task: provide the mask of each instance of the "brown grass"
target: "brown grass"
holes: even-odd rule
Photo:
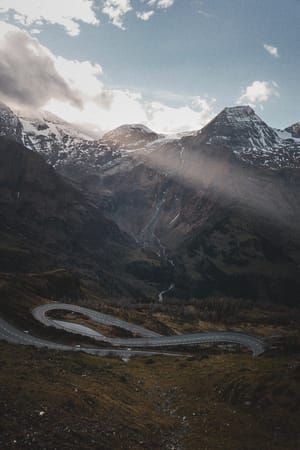
[[[117,360],[103,359],[82,354],[72,354],[21,347],[0,343],[0,405],[2,413],[0,421],[0,449],[42,449],[55,449],[155,450],[162,449],[205,450],[239,450],[243,449],[276,450],[289,450],[299,448],[300,419],[297,413],[300,405],[300,360],[295,357],[285,358],[255,358],[245,355],[212,356],[202,361],[186,359],[136,359],[126,363]]]

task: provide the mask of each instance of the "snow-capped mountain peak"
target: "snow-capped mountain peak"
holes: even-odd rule
[[[9,136],[24,144],[29,148],[42,154],[49,163],[56,167],[89,165],[94,168],[104,168],[114,166],[121,160],[125,161],[132,152],[141,152],[164,151],[165,147],[176,149],[182,154],[182,145],[191,145],[193,149],[201,149],[201,145],[226,147],[230,149],[237,159],[249,164],[272,169],[300,167],[300,123],[295,124],[282,131],[271,128],[248,106],[238,106],[225,108],[207,125],[201,131],[169,137],[158,134],[142,124],[131,124],[123,125],[103,135],[101,139],[95,139],[79,130],[75,126],[64,121],[50,113],[27,113],[14,111],[0,102],[0,135]]]
[[[222,145],[230,148],[237,157],[242,160],[253,165],[268,167],[274,169],[284,167],[295,167],[300,165],[300,142],[287,133],[282,133],[268,126],[255,112],[250,106],[237,106],[226,108],[198,133],[196,139],[199,144],[218,145]]]
[[[119,145],[133,147],[141,147],[146,145],[162,137],[163,136],[156,133],[146,126],[141,124],[127,124],[119,127],[103,135],[102,140],[112,142]]]
[[[236,106],[238,107],[226,108],[219,114],[202,130],[201,134],[203,137],[207,135],[207,144],[221,144],[230,142],[231,145],[242,147],[251,145],[254,148],[265,148],[276,143],[277,135],[275,131],[271,128],[257,116],[252,108],[248,106]]]

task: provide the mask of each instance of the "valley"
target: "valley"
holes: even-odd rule
[[[144,0],[0,0],[0,450],[300,450],[300,70],[299,37],[300,1]]]
[[[248,107],[227,108],[202,130],[187,135],[170,137],[157,134],[140,125],[123,126],[106,134],[99,140],[83,139],[67,125],[52,117],[27,122],[10,112],[3,114],[4,132],[11,130],[13,139],[20,139],[19,129],[25,144],[27,138],[33,139],[35,149],[70,183],[83,192],[105,217],[115,223],[135,248],[135,259],[127,263],[126,272],[139,280],[133,283],[144,285],[154,283],[158,293],[151,292],[151,298],[175,284],[170,292],[173,296],[186,299],[194,296],[225,295],[251,298],[259,296],[267,301],[279,301],[288,291],[290,302],[296,302],[299,291],[299,230],[297,226],[299,219],[299,141],[287,131],[280,132],[269,127]],[[69,141],[76,138],[80,140],[70,146]],[[247,160],[249,153],[255,159]]]
[[[187,450],[219,448],[216,430],[222,435],[222,449],[234,450],[259,448],[277,450],[295,448],[299,439],[297,414],[285,425],[285,416],[299,407],[300,291],[300,193],[299,142],[295,125],[284,131],[273,130],[248,107],[227,108],[201,130],[174,136],[159,135],[143,125],[125,125],[96,139],[53,116],[25,117],[2,104],[0,110],[0,309],[1,385],[8,388],[1,390],[1,448],[62,448],[145,449]],[[51,424],[58,432],[45,435]],[[25,397],[17,394],[20,390],[28,392]]]

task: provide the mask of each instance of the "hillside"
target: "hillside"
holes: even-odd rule
[[[126,267],[129,261],[139,258],[144,259],[147,265],[147,257],[141,253],[132,239],[119,230],[118,226],[104,216],[100,208],[95,205],[87,195],[62,177],[35,152],[30,151],[15,141],[0,137],[0,243],[1,247],[0,270],[7,272],[33,272],[59,268],[75,269],[82,278],[90,279],[99,284],[99,288],[117,295],[127,295],[132,289],[130,275],[126,276]]]
[[[18,141],[21,128],[22,139],[30,148],[42,155],[62,175],[77,185],[107,218],[118,226],[137,249],[145,249],[154,261],[154,265],[145,264],[145,257],[141,253],[126,265],[126,276],[138,278],[143,286],[156,283],[158,291],[176,285],[167,295],[185,299],[196,297],[201,298],[212,295],[226,295],[268,301],[295,304],[300,292],[300,239],[297,224],[300,219],[300,174],[298,165],[300,152],[298,139],[287,131],[281,132],[272,128],[260,119],[250,107],[226,108],[201,130],[172,137],[160,135],[141,125],[124,125],[108,133],[96,141],[81,134],[69,125],[50,116],[37,120],[19,117],[2,104],[2,134],[10,132]]]

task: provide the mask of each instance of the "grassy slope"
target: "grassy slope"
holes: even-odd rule
[[[245,355],[212,356],[202,361],[183,359],[148,359],[125,362],[94,357],[81,354],[69,354],[0,344],[1,371],[0,376],[0,407],[2,412],[0,422],[0,445],[2,449],[40,448],[122,450],[128,449],[141,450],[171,449],[198,450],[239,450],[243,449],[276,450],[287,450],[299,448],[300,442],[299,430],[300,420],[297,414],[300,404],[300,362],[293,357],[285,358],[255,358]]]
[[[154,450],[158,449],[171,450],[288,450],[300,448],[300,438],[296,431],[300,429],[299,409],[300,405],[300,366],[299,345],[283,348],[289,354],[283,357],[279,347],[272,355],[254,359],[248,354],[222,354],[214,348],[208,357],[132,360],[127,363],[115,360],[98,358],[82,354],[62,353],[0,343],[0,449],[44,449]],[[166,334],[229,328],[221,319],[231,316],[230,328],[264,334],[281,333],[287,336],[299,336],[299,322],[295,311],[284,308],[278,311],[259,308],[227,299],[213,299],[186,305],[149,305],[144,303],[121,306],[117,300],[109,303],[78,284],[77,276],[65,271],[54,271],[36,275],[15,275],[1,274],[0,279],[0,313],[18,326],[31,330],[36,334],[55,340],[76,343],[78,337],[57,331],[44,329],[31,319],[30,310],[35,305],[55,300],[65,300],[99,309]],[[214,318],[216,313],[221,317],[214,323],[201,315]],[[204,349],[202,355],[209,354]]]

